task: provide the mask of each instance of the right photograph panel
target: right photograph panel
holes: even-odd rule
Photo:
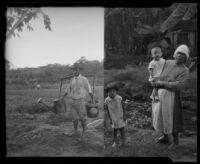
[[[198,46],[197,39],[197,3],[174,3],[169,6],[164,7],[146,8],[105,8],[105,36],[104,83],[104,103],[105,117],[104,121],[105,125],[104,138],[105,156],[110,156],[151,157],[168,157],[173,161],[197,161],[197,53]]]

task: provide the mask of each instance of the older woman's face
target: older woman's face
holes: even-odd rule
[[[177,54],[175,58],[176,64],[184,64],[185,63],[187,59],[186,55],[185,55],[181,53],[177,53]]]

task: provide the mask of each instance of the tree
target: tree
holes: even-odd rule
[[[164,8],[105,8],[105,48],[106,52],[105,53],[110,55],[110,57],[106,55],[106,56],[105,63],[109,63],[115,60],[116,56],[111,59],[112,54],[116,54],[121,55],[123,60],[123,55],[130,61],[127,56],[131,56],[135,60],[132,62],[144,61],[148,58],[146,56],[148,53],[148,48],[150,43],[157,42],[163,43],[166,50],[166,45],[169,45],[166,40],[168,35],[177,23],[182,20],[186,20],[193,19],[197,13],[197,3],[173,3],[170,7]],[[106,61],[108,58],[110,62]],[[120,64],[122,61],[120,59]]]
[[[109,8],[105,10],[105,49],[114,53],[118,53],[122,55],[131,55],[133,56],[137,54],[141,55],[136,57],[141,57],[143,53],[144,55],[147,51],[146,52],[147,43],[150,42],[156,38],[161,37],[155,32],[158,31],[159,26],[164,19],[168,17],[169,13],[169,9],[165,8],[161,10],[160,8],[117,8],[111,9],[113,8]]]
[[[83,64],[87,61],[86,57],[82,56],[81,57],[81,58],[76,61],[78,63]]]
[[[10,37],[17,35],[18,37],[20,36],[16,33],[16,29],[19,32],[23,31],[23,27],[25,26],[30,30],[28,31],[33,31],[33,27],[30,26],[30,21],[37,18],[40,13],[43,17],[45,28],[51,31],[51,27],[50,24],[51,24],[49,16],[45,14],[42,10],[43,9],[37,8],[18,8],[11,7],[7,8],[7,26],[6,39],[12,38]]]
[[[176,25],[179,21],[184,20],[188,20],[195,16],[197,13],[197,3],[178,3],[180,4],[175,3],[171,8],[173,9],[172,13],[170,15],[163,23],[160,28],[160,31],[158,32],[162,32],[162,33]]]

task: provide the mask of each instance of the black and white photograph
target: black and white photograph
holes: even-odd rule
[[[66,6],[20,7],[8,6],[5,13],[6,17],[5,64],[5,95],[6,157],[166,157],[175,162],[197,162],[197,88],[198,32],[197,24],[198,16],[197,11],[198,3],[171,3],[170,5],[160,6],[140,7],[136,6],[126,7],[114,6],[110,7],[102,6]]]
[[[105,43],[104,81],[105,131],[105,156],[128,157],[168,157],[173,161],[197,161],[197,54],[197,4],[193,3],[173,3],[169,7],[153,8],[105,8]]]
[[[104,8],[89,8],[79,7],[75,8],[65,7],[23,8],[13,8],[7,8],[6,59],[6,124],[7,156],[12,157],[31,157],[38,156],[44,157],[91,156],[103,156],[102,152],[104,143],[103,136],[104,136],[103,125],[104,116],[103,103],[103,96],[104,74],[103,68],[104,48]]]

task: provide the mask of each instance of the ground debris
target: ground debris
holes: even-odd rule
[[[34,115],[26,113],[25,113],[22,115],[24,119],[34,120],[33,119],[35,118]]]
[[[128,101],[127,103],[126,101],[127,118],[127,120],[128,124],[133,126],[137,128],[147,128],[151,127],[151,104],[152,103],[148,102],[141,103],[133,101]]]

